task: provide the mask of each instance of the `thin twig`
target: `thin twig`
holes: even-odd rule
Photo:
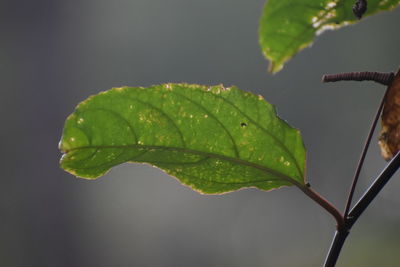
[[[373,183],[366,191],[350,212],[347,221],[347,226],[351,228],[356,221],[382,189],[400,167],[400,151],[387,165]]]
[[[400,153],[396,153],[398,154],[391,160],[369,188],[366,191],[350,212],[345,224],[346,231],[336,231],[335,235],[333,240],[325,262],[324,267],[333,267],[336,263],[343,245],[351,228],[357,220],[387,183],[393,176],[400,166]]]
[[[345,208],[344,215],[345,220],[346,220],[352,201],[353,196],[363,164],[372,138],[375,129],[384,105],[384,100],[385,100],[388,89],[387,88],[381,100],[379,108],[378,108],[375,116],[371,126],[365,143],[357,166],[355,174],[353,179],[352,184],[347,200]]]
[[[344,215],[344,228],[338,228],[336,232],[324,264],[324,267],[334,267],[340,254],[342,248],[351,228],[355,222],[376,196],[397,170],[400,165],[400,153],[389,163],[373,184],[361,198],[350,212],[349,212],[356,185],[371,141],[376,125],[382,110],[388,89],[387,88],[375,116],[361,155],[354,177],[346,204]],[[323,75],[323,82],[332,82],[346,80],[352,80],[359,81],[370,80],[389,86],[392,82],[394,78],[394,73],[362,72],[354,72],[352,73],[345,73],[330,75]]]

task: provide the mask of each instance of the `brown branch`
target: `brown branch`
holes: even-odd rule
[[[323,75],[322,81],[326,83],[326,82],[349,81],[373,81],[387,86],[388,85],[393,81],[394,77],[394,73],[368,72],[348,72],[350,73],[329,74]]]

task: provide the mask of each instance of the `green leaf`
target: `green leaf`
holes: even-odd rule
[[[246,187],[256,187],[263,190],[268,190],[291,185],[304,186],[305,151],[300,132],[277,117],[274,107],[261,97],[240,90],[235,87],[225,88],[221,85],[210,87],[206,86],[182,84],[166,84],[147,88],[137,87],[115,88],[91,97],[79,104],[74,112],[66,120],[60,148],[64,154],[61,160],[61,165],[66,171],[83,178],[95,178],[105,174],[112,167],[125,162],[148,163],[161,169],[181,182],[202,193],[213,194],[229,192]]]
[[[341,27],[358,21],[352,11],[355,0],[268,0],[264,7],[259,29],[259,39],[263,54],[270,62],[269,71],[275,73],[282,69],[283,65],[299,51],[312,44],[314,37],[328,29],[337,29]],[[368,0],[368,8],[364,17],[375,14],[380,11],[394,9],[400,2],[400,0]]]

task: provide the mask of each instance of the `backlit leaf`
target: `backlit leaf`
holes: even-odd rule
[[[93,179],[105,174],[112,167],[125,162],[147,163],[163,170],[170,175],[176,177],[182,183],[202,193],[214,194],[228,192],[247,187],[256,187],[263,190],[268,190],[290,185],[305,186],[305,151],[301,136],[298,130],[291,127],[284,121],[277,117],[274,107],[261,97],[240,90],[235,87],[225,88],[220,85],[210,87],[206,86],[182,84],[166,84],[147,88],[135,87],[115,88],[91,97],[79,104],[74,112],[66,120],[60,148],[64,154],[61,160],[61,165],[66,171],[83,178]]]
[[[355,0],[268,0],[265,5],[260,23],[259,32],[259,39],[263,54],[270,62],[269,70],[274,73],[282,69],[283,65],[299,51],[312,44],[314,37],[328,29],[336,29],[341,27],[358,21],[352,10]],[[399,5],[400,0],[368,0],[368,8],[363,18],[384,10],[390,10]]]

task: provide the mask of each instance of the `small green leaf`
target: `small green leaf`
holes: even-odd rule
[[[328,29],[336,29],[349,24],[354,23],[358,20],[351,10],[356,0],[268,0],[264,7],[259,29],[259,39],[263,54],[270,62],[269,70],[274,73],[282,69],[283,65],[299,51],[312,44],[315,36]],[[368,9],[364,16],[365,17],[384,10],[390,10],[399,5],[400,0],[368,0]]]
[[[61,165],[66,171],[83,178],[96,178],[104,174],[112,167],[125,162],[148,163],[161,169],[180,180],[184,184],[202,193],[214,194],[228,192],[247,187],[256,187],[263,190],[267,190],[290,185],[304,186],[305,150],[299,131],[277,117],[274,107],[261,97],[240,90],[235,87],[225,88],[221,85],[212,87],[186,84],[166,84],[147,88],[135,87],[115,88],[91,97],[79,104],[74,112],[66,120],[60,148],[64,154],[61,160]]]

